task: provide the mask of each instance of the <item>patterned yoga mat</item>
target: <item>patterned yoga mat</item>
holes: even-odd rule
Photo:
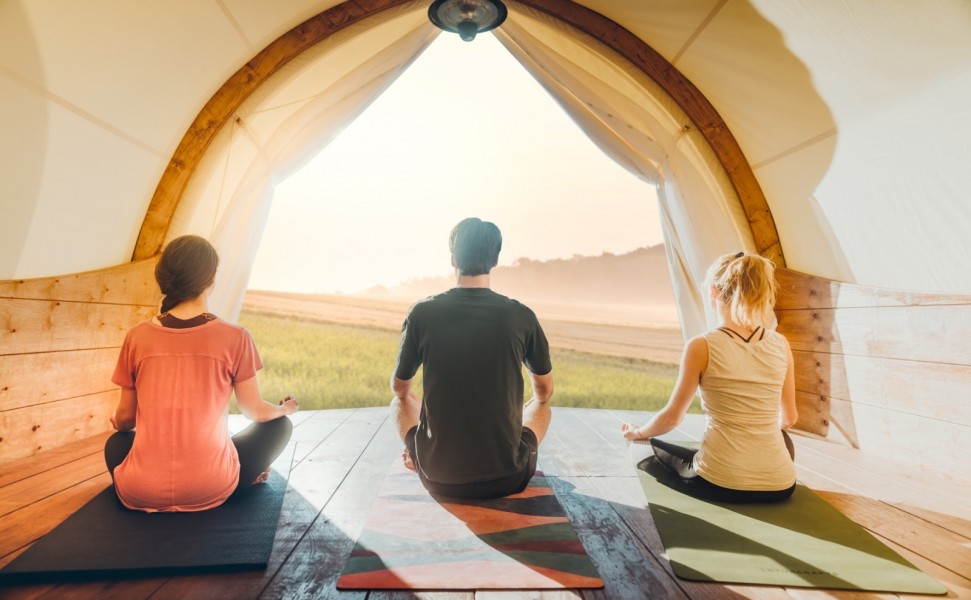
[[[397,458],[371,509],[365,525],[337,583],[338,589],[543,589],[604,587],[602,581],[544,476],[539,471],[523,493],[494,500],[467,500],[434,498],[425,490],[416,474],[407,470]]]

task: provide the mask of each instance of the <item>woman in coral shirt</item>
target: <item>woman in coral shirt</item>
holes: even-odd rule
[[[277,405],[262,400],[255,375],[262,365],[250,333],[207,312],[207,298],[212,289],[219,258],[209,241],[197,236],[181,236],[166,246],[154,273],[163,295],[161,314],[130,329],[124,342],[112,381],[121,387],[121,399],[111,421],[118,431],[106,441],[105,458],[121,503],[131,509],[152,512],[200,511],[219,506],[231,496],[267,479],[269,466],[289,441],[293,426],[287,417],[298,409],[296,400],[289,397]],[[234,391],[241,412],[255,422],[232,438],[228,429],[228,406]]]

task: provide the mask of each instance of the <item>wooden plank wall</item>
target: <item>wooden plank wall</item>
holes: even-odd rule
[[[32,455],[106,431],[110,426],[108,419],[117,401],[117,388],[110,380],[125,333],[135,323],[149,318],[156,312],[159,300],[153,273],[156,259],[152,258],[97,271],[58,277],[0,282],[0,463]]]
[[[932,471],[953,479],[971,481],[971,381],[971,296],[896,291],[836,282],[784,269],[776,270],[782,290],[777,305],[780,332],[788,337],[794,353],[800,420],[797,427],[867,452],[883,455],[900,464]]]

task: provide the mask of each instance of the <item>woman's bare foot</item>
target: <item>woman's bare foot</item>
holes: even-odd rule
[[[405,467],[410,470],[416,472],[416,468],[412,460],[407,448],[404,448],[402,452],[402,459]]]
[[[263,472],[253,481],[253,485],[261,484],[267,482],[269,478],[270,472],[270,468],[268,468]]]

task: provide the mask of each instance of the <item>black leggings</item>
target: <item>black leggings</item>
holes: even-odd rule
[[[789,498],[795,489],[795,484],[782,490],[737,490],[720,486],[706,480],[694,471],[693,460],[699,449],[680,446],[651,437],[651,443],[654,453],[661,465],[678,476],[681,491],[695,497],[718,502],[745,503],[763,503],[778,502]],[[791,458],[794,458],[794,446],[786,431],[781,431]]]
[[[289,418],[282,417],[271,421],[259,423],[253,422],[246,428],[232,437],[240,462],[240,471],[239,480],[234,495],[249,488],[256,479],[283,451],[290,439],[293,427]],[[135,437],[135,431],[113,433],[106,442],[104,454],[107,467],[113,478],[115,469],[128,455],[133,445]]]
[[[457,484],[435,482],[426,478],[417,459],[415,443],[418,427],[417,425],[410,428],[406,435],[405,441],[406,447],[413,462],[416,466],[419,478],[423,485],[432,495],[465,499],[491,499],[503,497],[524,491],[535,473],[537,464],[539,443],[535,434],[529,427],[523,426],[521,436],[521,446],[526,446],[528,453],[528,460],[522,471],[500,479],[488,481]]]

